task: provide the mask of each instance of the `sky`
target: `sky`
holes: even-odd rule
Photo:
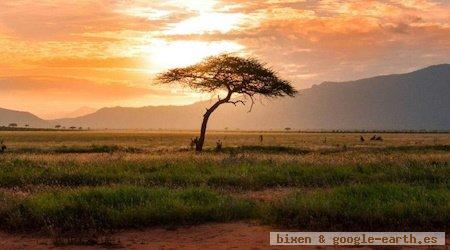
[[[81,107],[170,105],[182,105],[211,98],[212,94],[202,94],[177,86],[166,87],[154,84],[154,75],[170,68],[191,65],[209,56],[225,53],[256,57],[279,72],[280,76],[291,81],[298,90],[326,81],[354,80],[377,75],[407,72],[431,65],[450,62],[450,0],[315,0],[255,0],[251,1],[235,0],[51,0],[1,0],[0,5],[0,107],[12,109],[29,111],[46,118],[54,118],[63,112],[73,111]]]

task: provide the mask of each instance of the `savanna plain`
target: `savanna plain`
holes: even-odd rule
[[[369,140],[375,133],[333,133],[212,131],[208,133],[205,152],[196,153],[189,147],[190,139],[196,136],[196,132],[176,131],[1,131],[0,136],[8,147],[5,153],[0,154],[0,226],[4,236],[29,234],[53,238],[52,244],[68,245],[97,243],[127,246],[108,236],[129,230],[161,230],[172,231],[201,228],[206,234],[214,232],[211,225],[220,225],[226,231],[227,225],[239,225],[243,227],[266,227],[265,234],[272,229],[303,231],[443,231],[450,232],[450,133],[378,133],[382,140],[375,141]],[[218,139],[224,144],[220,151],[215,148]]]

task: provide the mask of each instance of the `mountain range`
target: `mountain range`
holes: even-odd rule
[[[49,120],[51,119],[68,118],[74,118],[82,116],[93,113],[98,110],[90,107],[83,106],[83,107],[77,109],[72,111],[66,112],[55,112],[46,114],[42,116],[41,114],[41,118]]]
[[[450,63],[432,66],[409,73],[382,76],[346,82],[324,82],[308,89],[300,90],[295,98],[268,99],[262,99],[256,102],[251,112],[248,112],[249,106],[227,104],[220,107],[210,118],[209,128],[213,129],[274,130],[289,127],[293,129],[312,130],[450,130]],[[73,126],[80,127],[119,129],[198,129],[204,111],[216,100],[211,100],[183,106],[152,106],[135,108],[131,107],[119,107],[103,108],[93,113],[77,117],[54,120],[44,120],[39,118],[31,113],[0,109],[0,125],[6,125],[10,123],[27,124],[34,127],[52,127],[57,124],[68,127]]]

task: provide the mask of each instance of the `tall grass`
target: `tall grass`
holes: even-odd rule
[[[110,187],[84,188],[72,190],[59,190],[52,192],[44,192],[26,198],[0,197],[4,202],[0,210],[0,225],[4,228],[12,230],[38,230],[62,232],[78,232],[92,229],[100,231],[109,229],[134,228],[148,226],[160,226],[189,225],[212,221],[218,221],[222,222],[250,218],[254,216],[255,208],[254,202],[236,199],[228,196],[221,196],[216,193],[206,189],[196,189],[172,190],[165,188],[158,188],[150,189],[132,186],[123,186],[119,187]]]
[[[389,184],[385,185],[361,185],[338,187],[331,190],[318,190],[312,193],[296,193],[284,199],[278,204],[269,207],[271,217],[266,218],[279,225],[298,228],[305,228],[309,230],[387,230],[411,231],[422,230],[450,230],[450,190],[445,188],[433,189],[417,186]]]
[[[247,190],[280,186],[291,187],[330,187],[347,184],[394,183],[407,183],[416,185],[449,186],[450,167],[448,162],[442,159],[429,162],[410,160],[398,162],[383,162],[349,163],[338,166],[330,163],[304,163],[293,161],[260,160],[250,157],[246,158],[200,159],[190,158],[167,160],[137,160],[117,159],[109,161],[95,161],[79,162],[67,160],[54,162],[16,158],[9,160],[0,160],[0,187],[22,187],[32,185],[71,186],[97,186],[115,184],[124,184],[150,186],[185,187],[184,186],[237,188]]]
[[[66,189],[36,193],[26,197],[15,197],[0,195],[0,224],[3,229],[16,230],[36,230],[61,234],[84,232],[92,230],[102,232],[106,230],[155,226],[169,227],[183,225],[191,225],[208,222],[222,222],[251,219],[284,227],[292,227],[304,230],[396,230],[400,231],[439,230],[450,231],[450,191],[444,188],[432,189],[419,186],[410,186],[399,184],[386,184],[384,185],[356,185],[315,190],[311,192],[302,191],[278,200],[265,202],[233,197],[225,194],[202,188],[173,189],[163,188],[147,188],[132,186],[124,186]]]

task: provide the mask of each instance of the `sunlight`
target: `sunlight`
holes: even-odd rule
[[[171,2],[176,6],[181,6],[190,10],[200,12],[205,12],[212,11],[214,7],[217,3],[217,0],[173,0],[169,2]]]
[[[240,22],[244,19],[244,15],[240,14],[218,13],[203,13],[198,16],[190,18],[186,20],[176,24],[171,28],[164,33],[167,35],[174,35],[197,34],[201,34],[211,32],[216,32],[225,33],[230,31],[238,27]]]
[[[154,73],[170,68],[177,67],[184,67],[196,63],[209,56],[217,55],[223,53],[230,52],[239,52],[245,48],[241,45],[234,42],[227,41],[215,42],[193,41],[175,41],[171,42],[163,40],[156,40],[145,50],[149,55],[149,59]]]
[[[157,20],[168,16],[171,12],[167,10],[162,10],[153,8],[137,7],[131,7],[133,8],[121,9],[116,12],[132,16],[139,17],[143,17],[148,19],[149,20]]]

